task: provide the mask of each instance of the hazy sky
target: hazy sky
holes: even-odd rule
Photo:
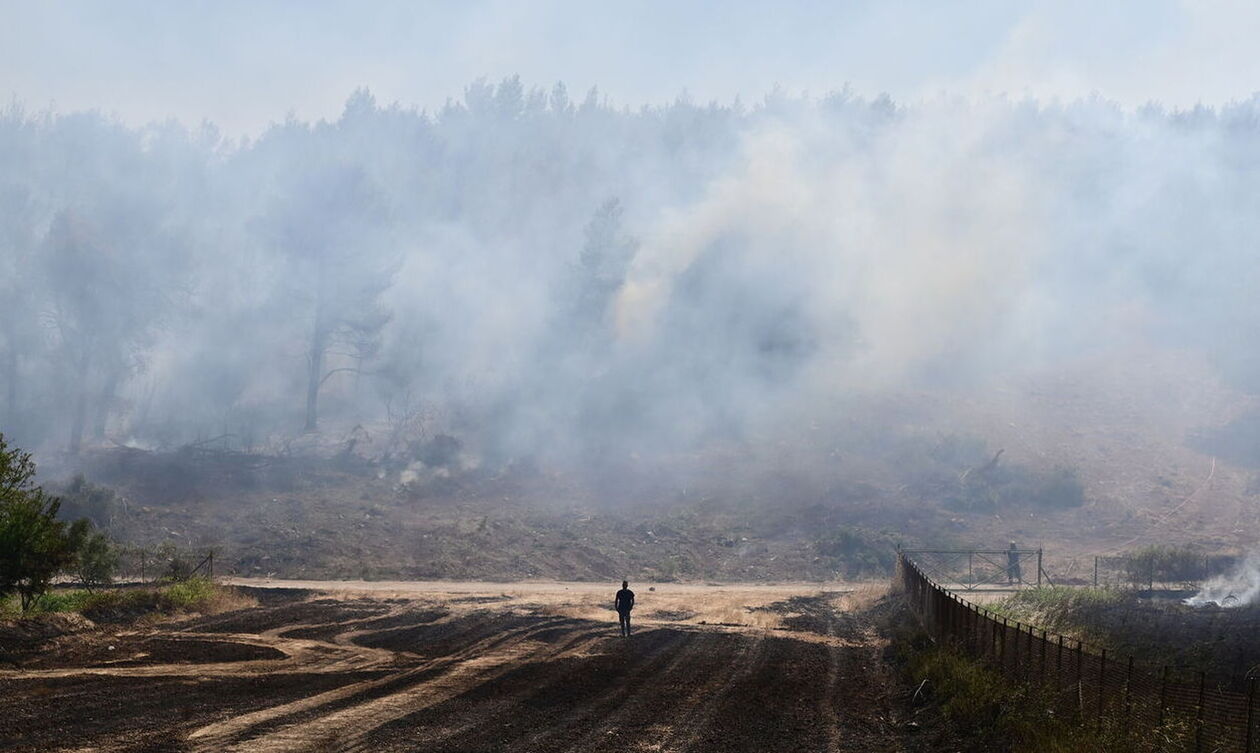
[[[461,93],[465,85],[481,75],[493,80],[518,72],[528,86],[565,81],[576,97],[596,83],[616,105],[668,101],[685,91],[698,101],[758,98],[776,84],[791,92],[827,93],[848,83],[861,94],[888,93],[906,102],[945,93],[972,96],[987,93],[1073,98],[1095,92],[1133,106],[1153,99],[1179,107],[1243,99],[1260,89],[1260,4],[1252,0],[1051,0],[1047,2],[906,0],[685,2],[680,0],[467,0],[440,2],[298,0],[60,1],[0,0],[0,94],[33,109],[99,108],[134,123],[174,116],[189,122],[211,119],[230,133],[252,133],[291,112],[302,118],[335,117],[352,88],[367,85],[381,101],[432,108]]]

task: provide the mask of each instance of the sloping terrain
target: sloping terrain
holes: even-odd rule
[[[219,570],[245,576],[377,579],[620,579],[741,581],[849,578],[888,572],[895,544],[1044,547],[1054,575],[1088,577],[1093,555],[1149,544],[1194,544],[1212,552],[1243,553],[1255,544],[1254,518],[1260,511],[1260,460],[1253,448],[1260,426],[1255,399],[1227,385],[1190,355],[1155,349],[1062,364],[1052,376],[1009,378],[981,390],[844,394],[829,408],[764,436],[713,442],[702,451],[643,457],[598,456],[582,467],[544,467],[526,459],[492,465],[454,436],[440,435],[399,448],[381,426],[303,436],[302,443],[271,454],[239,452],[213,443],[163,451],[106,445],[44,465],[45,479],[82,472],[91,484],[59,486],[68,516],[90,515],[122,543],[216,549]]]

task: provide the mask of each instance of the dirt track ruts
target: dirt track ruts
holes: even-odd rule
[[[56,667],[57,655],[41,657],[37,667],[0,671],[0,749],[132,751],[434,751],[893,751],[921,749],[899,721],[893,681],[881,658],[882,643],[867,620],[839,609],[831,598],[822,595],[782,602],[790,629],[655,622],[644,624],[629,641],[617,637],[615,624],[504,602],[493,604],[371,599],[302,601],[174,624],[124,643],[118,635],[100,637],[126,647],[117,660]],[[171,662],[165,653],[148,664],[140,647],[155,639],[195,642],[202,655],[222,645],[225,660],[201,656],[202,663]],[[280,658],[231,661],[242,645],[279,652]]]

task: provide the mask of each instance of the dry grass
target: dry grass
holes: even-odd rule
[[[199,602],[197,609],[201,614],[214,614],[250,608],[258,606],[258,600],[236,588],[220,586],[215,586],[208,595]]]
[[[782,628],[784,618],[793,615],[763,608],[799,596],[836,595],[835,604],[843,610],[863,610],[887,593],[885,581],[844,583],[721,584],[659,583],[630,584],[636,595],[635,619],[639,625],[673,624],[716,625],[768,630]],[[306,588],[320,592],[320,598],[356,599],[370,592],[374,598],[422,599],[463,613],[489,606],[594,621],[614,621],[613,598],[619,584],[579,582],[486,583],[468,582],[421,582],[273,581],[269,584]],[[257,581],[237,580],[232,582],[255,585]],[[478,602],[483,597],[493,602]]]
[[[882,581],[855,583],[849,593],[844,594],[837,603],[844,611],[863,611],[870,608],[888,593],[889,583]]]

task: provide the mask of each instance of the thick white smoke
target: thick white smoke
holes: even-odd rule
[[[753,108],[682,103],[630,112],[571,98],[563,87],[530,90],[515,78],[470,86],[464,99],[433,115],[378,105],[367,91],[354,94],[335,123],[289,121],[246,143],[223,142],[211,129],[129,128],[95,114],[29,115],[15,106],[0,120],[4,230],[0,338],[3,426],[33,445],[63,446],[71,434],[167,447],[221,435],[230,446],[260,447],[303,430],[310,385],[318,382],[318,425],[341,430],[427,411],[434,431],[448,431],[505,459],[527,455],[564,459],[695,450],[710,442],[796,433],[802,417],[821,417],[837,395],[960,387],[978,394],[1019,375],[1052,372],[1074,358],[1116,355],[1135,345],[1185,349],[1248,391],[1260,391],[1252,334],[1260,330],[1253,239],[1260,233],[1259,102],[1190,111],[1130,110],[1096,98],[1064,105],[999,99],[933,101],[909,106],[842,93],[820,99],[771,96]]]
[[[1187,599],[1186,603],[1192,606],[1203,606],[1211,604],[1227,607],[1249,606],[1257,602],[1260,597],[1260,554],[1252,553],[1241,562],[1233,571],[1208,581],[1196,595]]]

